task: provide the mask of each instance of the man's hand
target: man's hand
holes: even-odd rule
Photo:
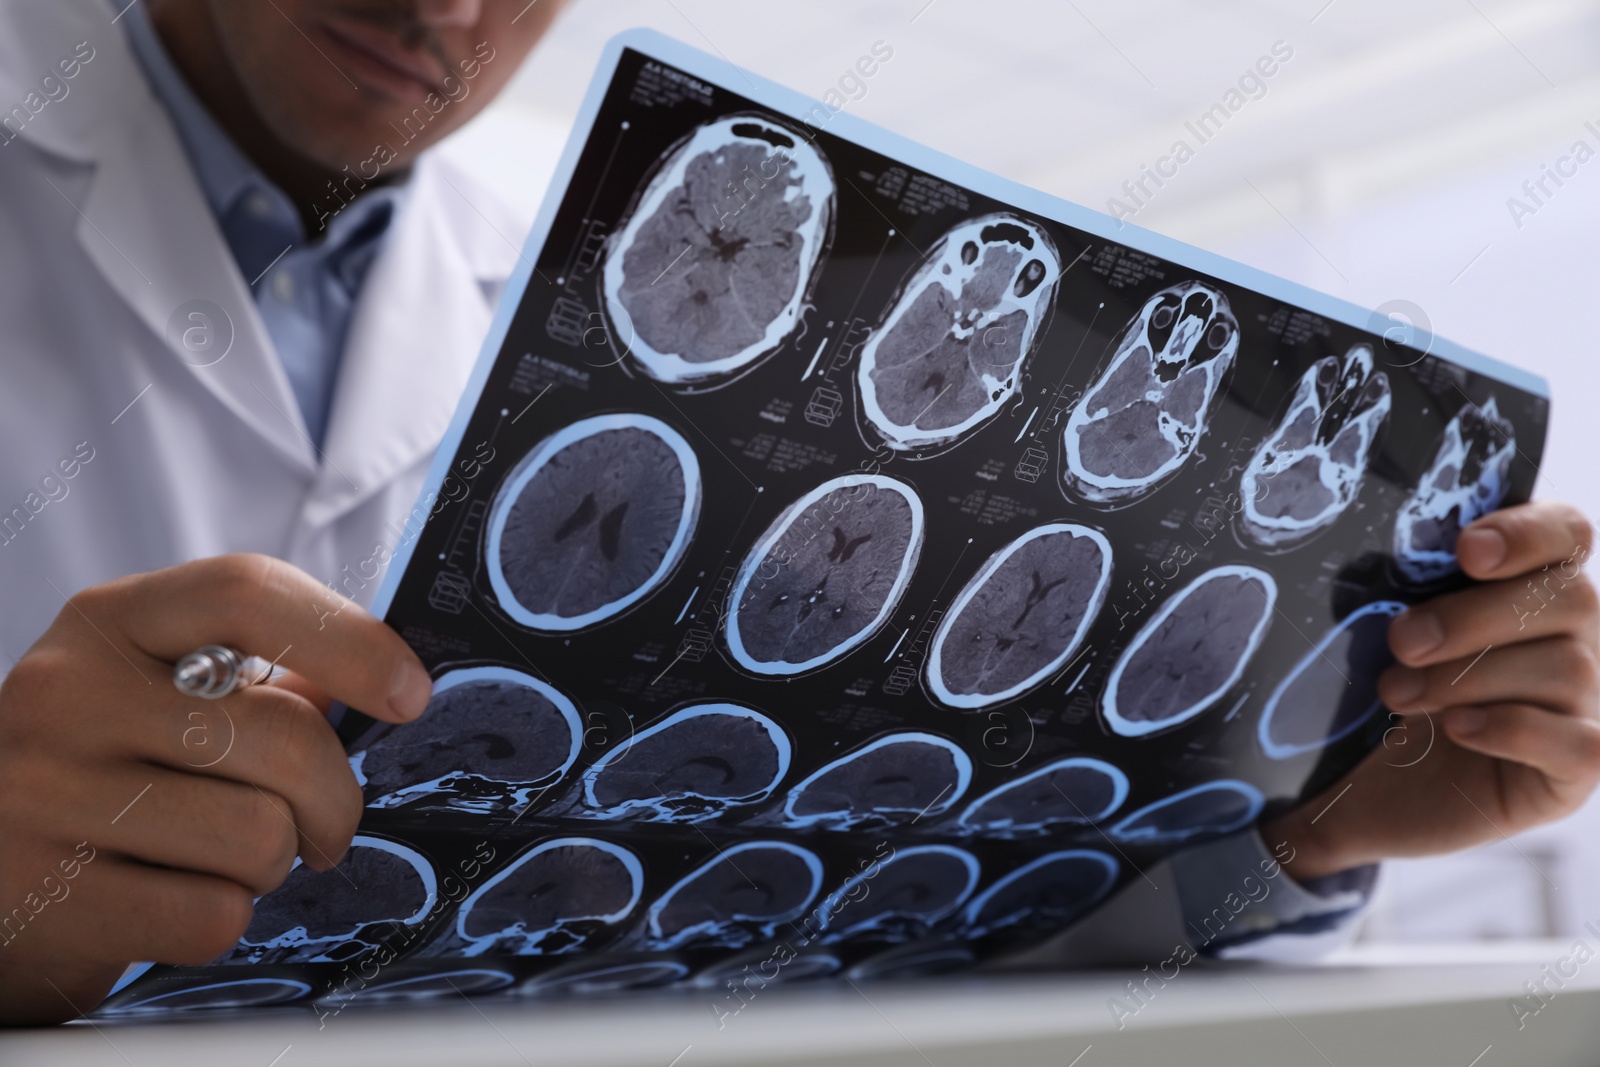
[[[1460,534],[1456,552],[1465,573],[1485,583],[1411,607],[1392,622],[1388,641],[1399,662],[1381,675],[1379,691],[1387,707],[1406,717],[1355,770],[1311,802],[1261,828],[1268,845],[1288,842],[1295,858],[1284,866],[1299,881],[1393,857],[1444,853],[1488,842],[1564,816],[1582,805],[1600,779],[1600,614],[1595,587],[1581,569],[1592,547],[1589,521],[1569,505],[1538,502],[1505,509],[1479,519]]]
[[[392,723],[414,719],[425,709],[432,686],[421,664],[396,633],[351,603],[331,612],[329,590],[284,562],[236,554],[110,582],[76,594],[0,685],[0,1023],[58,1022],[92,1009],[132,960],[202,965],[234,946],[252,916],[252,900],[283,882],[296,855],[316,870],[331,868],[348,849],[362,809],[362,794],[324,712],[331,697]],[[172,663],[205,644],[225,644],[279,663],[292,673],[213,702],[182,695],[171,684]]]

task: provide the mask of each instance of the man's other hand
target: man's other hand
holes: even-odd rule
[[[233,554],[98,585],[76,594],[0,685],[0,1023],[62,1021],[93,1009],[131,961],[200,965],[232,948],[250,921],[254,899],[282,883],[296,856],[319,871],[337,864],[352,840],[362,808],[362,794],[325,714],[332,698],[392,723],[421,715],[432,689],[422,663],[390,628],[288,564],[262,556]],[[225,644],[278,663],[289,673],[214,701],[182,695],[171,682],[174,660],[207,644]]]
[[[1286,841],[1295,856],[1285,866],[1299,881],[1382,860],[1455,851],[1501,838],[1569,814],[1584,802],[1600,779],[1600,609],[1595,587],[1583,569],[1592,547],[1592,527],[1580,512],[1566,504],[1537,502],[1499,510],[1472,523],[1458,538],[1457,554],[1464,573],[1484,583],[1418,604],[1392,621],[1388,642],[1398,662],[1381,675],[1378,689],[1386,706],[1405,718],[1361,764],[1327,791],[1261,830],[1270,846]]]

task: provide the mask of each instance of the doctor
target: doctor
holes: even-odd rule
[[[495,97],[556,15],[559,0],[0,0],[0,670],[0,1022],[58,1021],[92,1009],[131,960],[204,964],[237,942],[257,896],[280,884],[296,857],[325,870],[344,854],[360,816],[361,795],[323,713],[332,698],[397,723],[422,714],[431,690],[426,672],[398,635],[329,588],[366,600],[373,588],[347,582],[411,506],[464,383],[526,228],[474,182],[425,151]],[[1384,678],[1385,700],[1399,712],[1434,714],[1441,737],[1431,761],[1404,773],[1369,759],[1332,815],[1312,819],[1326,799],[1187,861],[1220,885],[1269,842],[1291,877],[1270,910],[1258,909],[1237,931],[1320,930],[1344,920],[1362,896],[1290,888],[1361,884],[1377,859],[1469,846],[1572,811],[1600,778],[1595,591],[1579,571],[1522,627],[1507,605],[1531,571],[1588,555],[1589,526],[1571,507],[1539,503],[1489,516],[1460,539],[1466,571],[1491,582],[1401,616],[1391,637],[1403,663]],[[175,658],[211,642],[234,645],[289,668],[282,680],[229,697],[232,747],[214,756],[203,709],[168,683]],[[1460,686],[1450,679],[1490,644]]]

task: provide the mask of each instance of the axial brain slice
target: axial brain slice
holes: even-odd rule
[[[502,607],[519,622],[537,630],[571,631],[607,619],[642,599],[664,579],[686,550],[698,515],[701,487],[698,460],[684,438],[661,421],[642,415],[608,415],[581,420],[540,443],[514,471],[491,511],[487,553],[491,584]]]
[[[705,125],[669,153],[608,252],[602,279],[606,304],[624,346],[648,375],[667,382],[688,383],[740,370],[775,348],[792,330],[829,233],[835,200],[834,182],[824,157],[797,135],[763,117],[733,116]]]
[[[1468,404],[1448,423],[1428,470],[1397,515],[1394,536],[1395,563],[1404,577],[1416,585],[1434,582],[1458,571],[1454,544],[1462,530],[1471,522],[1500,506],[1510,489],[1510,467],[1516,453],[1514,425],[1500,415],[1493,396],[1480,407]]]
[[[791,825],[843,830],[864,824],[902,824],[926,815],[936,815],[952,806],[966,791],[973,770],[967,753],[947,740],[927,734],[905,732],[878,739],[858,751],[827,764],[790,790],[783,812]]]
[[[582,733],[575,707],[569,699],[538,679],[506,668],[471,668],[447,673],[438,680],[424,716],[385,735],[356,757],[369,806],[382,808],[416,804],[489,812],[523,800],[532,789],[557,779],[575,761]]]
[[[1332,524],[1354,500],[1360,488],[1374,441],[1391,408],[1391,394],[1386,374],[1373,370],[1373,352],[1364,344],[1352,348],[1342,360],[1331,356],[1318,361],[1301,376],[1279,425],[1259,447],[1241,477],[1240,529],[1247,538],[1267,548],[1291,548]]]
[[[1112,837],[1130,843],[1153,844],[1174,844],[1198,837],[1219,835],[1239,829],[1253,821],[1263,808],[1264,800],[1259,790],[1245,782],[1232,780],[1218,780],[1184,790],[1137,810],[1113,826],[1109,832]]]
[[[1238,681],[1264,635],[1275,606],[1277,583],[1264,570],[1233,564],[1208,571],[1170,599],[1131,641],[1111,671],[1103,700],[1103,710],[1110,728],[1124,736],[1141,736],[1182,723],[1201,713]]]
[[[923,507],[911,488],[893,479],[872,475],[850,475],[828,481],[788,508],[759,539],[742,564],[731,592],[726,634],[730,653],[742,668],[764,675],[794,675],[832,661],[868,639],[891,614],[915,569],[923,538]]]
[[[1381,601],[1363,606],[1341,622],[1296,664],[1267,700],[1257,731],[1264,751],[1272,758],[1283,759],[1324,747],[1354,732],[1382,707],[1377,690],[1377,676],[1394,661],[1387,644],[1388,624],[1406,608],[1401,602]]]
[[[797,919],[821,889],[822,862],[809,850],[782,842],[745,842],[722,850],[720,854],[680,880],[648,909],[647,927],[650,939],[656,948],[674,947],[687,943],[706,943],[738,948],[770,933],[778,923]]]
[[[894,850],[882,863],[875,862],[849,879],[817,910],[828,931],[824,942],[863,938],[900,943],[927,934],[936,923],[955,912],[973,891],[980,877],[980,863],[968,852],[948,845],[928,845]]]
[[[717,816],[730,806],[752,804],[769,796],[787,772],[792,752],[785,732],[764,715],[734,704],[708,704],[687,708],[633,737],[584,773],[584,796],[593,814],[606,818],[640,818],[655,821],[696,822]]]
[[[936,244],[863,349],[858,375],[867,420],[891,448],[910,449],[950,442],[995,415],[1016,391],[1021,365],[1050,310],[1060,274],[1060,262],[1048,237],[1036,226],[1010,215],[991,215],[957,225]]]
[[[1195,280],[1165,289],[1151,298],[1117,338],[1110,366],[1070,412],[1063,438],[1065,488],[1087,502],[1114,507],[1124,505],[1154,490],[1182,466],[1196,449],[1239,347],[1239,327],[1223,292]]]
[[[281,886],[256,901],[252,919],[231,958],[285,962],[315,959],[334,946],[354,939],[363,926],[384,924],[372,942],[425,915],[436,899],[436,879],[430,865],[415,851],[379,838],[357,835],[347,856],[334,869],[318,872],[303,864],[296,865]]]
[[[1100,532],[1075,524],[1054,524],[1032,530],[991,557],[957,596],[934,636],[927,664],[927,686],[940,702],[959,708],[978,708],[1016,697],[1038,684],[1065,665],[1078,646],[1104,601],[1112,571],[1112,548]]]
[[[631,912],[642,894],[642,866],[632,853],[608,842],[584,838],[562,838],[538,844],[464,900],[455,927],[460,938],[470,943],[464,955],[552,954],[578,950],[594,933],[597,926],[611,926]]]
[[[1085,825],[1106,818],[1121,806],[1129,790],[1127,777],[1118,768],[1092,757],[1073,757],[1050,764],[994,790],[973,802],[959,819],[960,829],[988,837],[1008,838],[1044,834],[1059,825]]]
[[[1009,928],[1058,929],[1103,897],[1115,882],[1119,864],[1109,856],[1090,850],[1067,850],[1041,856],[1001,878],[967,906],[964,935],[975,938]]]

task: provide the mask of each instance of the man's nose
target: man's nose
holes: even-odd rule
[[[423,25],[434,29],[455,28],[470,28],[478,23],[482,10],[482,0],[417,0],[416,9],[418,21]]]

